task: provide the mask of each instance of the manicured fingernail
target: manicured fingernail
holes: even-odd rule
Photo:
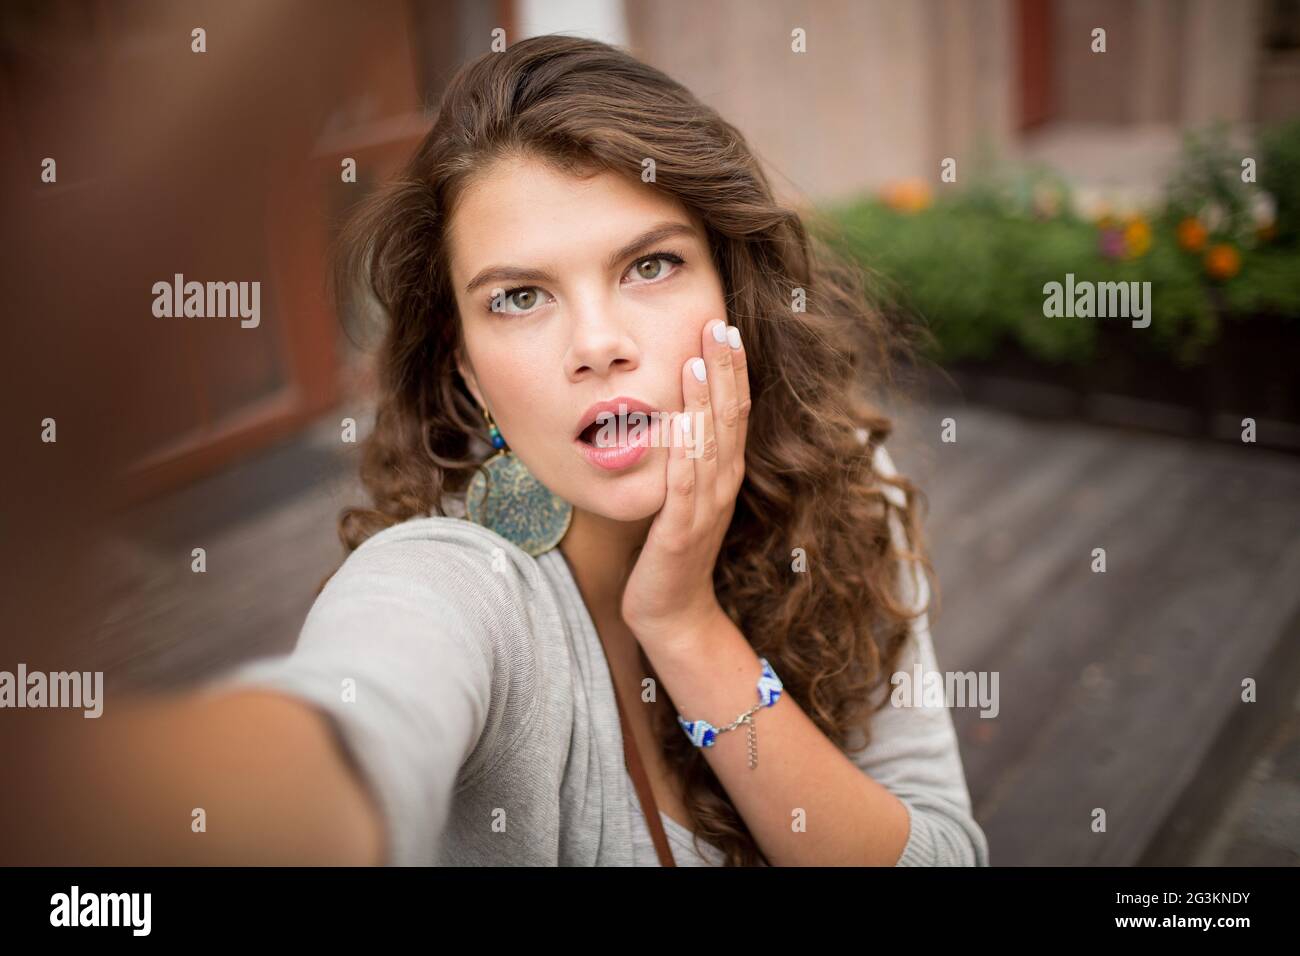
[[[732,349],[739,349],[741,345],[741,337],[738,328],[734,326],[729,326],[726,331],[727,340]]]
[[[690,414],[688,413],[683,413],[680,419],[681,425],[681,430],[683,434],[689,434],[691,429]]]
[[[725,322],[721,320],[716,320],[712,327],[712,334],[716,342],[723,343],[727,341],[727,326]]]
[[[692,372],[699,382],[706,382],[706,366],[702,358],[694,358],[691,362],[691,368]]]

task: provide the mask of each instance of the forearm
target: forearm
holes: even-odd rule
[[[123,703],[97,720],[59,721],[19,756],[15,811],[7,823],[15,828],[14,847],[22,864],[113,865],[205,864],[228,865],[379,863],[382,833],[367,794],[338,751],[324,718],[304,705],[277,695],[253,690],[203,699],[188,696]]]
[[[744,725],[718,736],[716,744],[702,751],[771,865],[895,865],[909,838],[908,809],[889,791],[866,775],[820,730],[787,693],[772,706],[762,708],[753,715],[757,732],[757,767],[749,768],[748,731]],[[735,625],[720,610],[711,622],[693,633],[673,635],[671,639],[642,639],[642,647],[680,714],[687,719],[702,718],[721,728],[757,703],[756,684],[761,668],[758,657]]]

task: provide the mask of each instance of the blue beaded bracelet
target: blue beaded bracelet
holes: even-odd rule
[[[756,731],[752,717],[760,708],[772,706],[781,696],[783,689],[782,683],[766,659],[759,658],[762,671],[757,683],[759,703],[738,717],[729,726],[718,728],[703,719],[689,721],[678,715],[678,722],[695,747],[713,747],[720,733],[732,730],[744,723],[748,726],[749,746],[749,765],[752,770],[757,764]]]

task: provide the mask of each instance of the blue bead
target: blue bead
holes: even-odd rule
[[[783,685],[766,658],[760,658],[762,672],[757,684],[759,700],[765,706],[771,707],[779,699],[783,690]]]
[[[696,747],[709,747],[714,745],[717,737],[716,729],[704,719],[689,721],[679,715],[677,719],[679,724]]]
[[[494,448],[500,450],[505,446],[505,440],[498,434],[494,434],[492,437],[492,444]]]

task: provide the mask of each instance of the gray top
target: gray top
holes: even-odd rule
[[[351,553],[311,606],[293,652],[244,664],[205,684],[205,693],[256,686],[297,696],[331,715],[343,743],[381,806],[394,865],[659,865],[624,758],[614,695],[603,648],[566,560],[558,548],[535,559],[493,532],[455,515],[413,518],[375,534]],[[873,742],[850,759],[904,802],[910,813],[910,835],[898,865],[988,865],[987,839],[973,817],[950,714],[945,707],[887,707],[872,716]],[[661,813],[677,865],[718,865],[722,856],[711,844],[698,856],[690,831]],[[937,668],[925,617],[920,618],[897,669],[911,673],[918,653],[925,671]],[[923,578],[915,576],[921,600],[929,600]]]

